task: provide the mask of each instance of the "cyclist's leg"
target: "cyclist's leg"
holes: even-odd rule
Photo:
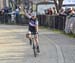
[[[34,36],[36,44],[37,46],[38,44],[38,34],[35,34]]]
[[[31,46],[32,44],[32,40],[31,35],[31,31],[28,31],[28,36],[30,43]]]
[[[39,34],[35,34],[34,36],[37,48],[37,52],[40,52],[39,47],[38,35]]]
[[[28,33],[28,38],[31,39],[31,32],[29,30],[28,32],[27,35]]]

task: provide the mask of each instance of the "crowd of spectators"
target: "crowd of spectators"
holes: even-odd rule
[[[62,7],[59,13],[60,14],[71,15],[75,14],[75,8],[70,8],[64,9]]]
[[[50,8],[45,10],[45,14],[50,15],[57,14],[56,8],[54,7],[52,8]]]
[[[68,15],[75,14],[75,8],[64,8],[66,9],[62,8],[58,11],[60,12],[58,13],[57,12],[55,7],[51,8],[45,10],[45,14],[50,15],[59,15],[59,14],[62,15]]]
[[[17,17],[19,14],[19,8],[17,6],[13,11],[12,8],[7,7],[3,7],[5,8],[0,9],[0,20],[3,20],[0,22],[4,22],[2,21],[6,22],[7,20],[7,24],[9,20],[13,22],[19,18]]]

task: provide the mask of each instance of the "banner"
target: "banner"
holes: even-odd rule
[[[75,4],[75,0],[64,0],[63,2],[63,6],[65,4]]]

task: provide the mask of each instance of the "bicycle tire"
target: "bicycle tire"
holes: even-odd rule
[[[32,41],[33,40],[29,39],[30,45],[32,45]]]
[[[37,55],[36,48],[34,44],[34,41],[33,43],[33,47],[34,57],[38,56]]]

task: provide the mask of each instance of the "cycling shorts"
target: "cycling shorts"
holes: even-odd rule
[[[29,25],[29,30],[31,33],[31,34],[35,35],[36,33],[36,27],[30,26]]]

